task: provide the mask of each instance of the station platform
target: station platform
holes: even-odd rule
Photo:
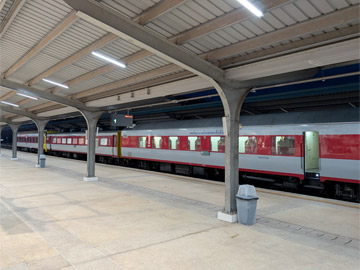
[[[36,154],[18,152],[18,161],[10,161],[11,151],[2,149],[0,160],[0,270],[47,269],[106,269],[147,270],[173,269],[237,269],[314,269],[321,270],[360,269],[359,237],[359,208],[356,204],[273,191],[258,189],[257,223],[252,226],[226,223],[217,219],[217,212],[221,210],[224,203],[224,184],[185,177],[101,164],[96,164],[96,174],[100,180],[96,182],[82,182],[86,169],[86,162],[70,159],[47,156],[46,168],[35,168]]]

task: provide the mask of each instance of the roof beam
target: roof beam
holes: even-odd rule
[[[158,17],[172,9],[178,6],[187,1],[188,0],[163,0],[152,8],[135,18],[135,22],[141,25],[144,25],[154,19]]]
[[[152,80],[139,83],[122,87],[117,88],[109,91],[88,96],[79,99],[82,102],[86,102],[101,98],[128,92],[138,90],[142,88],[150,87],[161,84],[170,82],[176,80],[186,78],[194,75],[187,71],[177,73],[160,77]],[[55,103],[51,102],[41,104],[34,107],[29,108],[28,111],[33,111],[42,112],[50,110],[54,107]]]
[[[5,72],[2,74],[2,78],[6,78],[13,73],[25,63],[32,57],[35,55],[53,40],[66,29],[74,23],[77,19],[75,12],[73,12],[68,16],[59,24],[52,30],[39,42],[15,63]]]
[[[216,81],[225,84],[229,84],[229,81],[224,79],[224,71],[210,63],[189,52],[185,49],[178,46],[169,41],[165,38],[149,30],[130,20],[119,13],[113,10],[103,6],[93,1],[86,0],[88,1],[65,0],[66,3],[76,10],[78,10],[77,15],[81,18],[102,28],[107,31],[111,32],[126,40],[163,58],[212,82]]]
[[[91,107],[87,107],[82,103],[78,101],[71,100],[67,98],[52,94],[32,87],[26,86],[22,84],[16,83],[6,79],[1,79],[0,84],[3,87],[9,88],[21,93],[28,94],[45,99],[56,102],[57,103],[68,106],[73,107],[80,110],[95,111],[99,111],[95,108]]]
[[[312,48],[316,46],[322,46],[330,43],[337,42],[347,39],[355,38],[359,36],[360,30],[360,25],[354,25],[348,27],[318,35],[303,39],[290,43],[283,44],[278,46],[248,54],[235,57],[228,59],[218,61],[216,64],[222,67],[227,66],[234,64],[245,63],[251,61],[261,60],[265,59],[269,57],[274,57],[290,53],[293,53],[299,50],[304,50]]]
[[[300,23],[259,36],[255,38],[239,42],[213,51],[204,54],[201,56],[210,61],[227,57],[240,53],[240,52],[276,43],[307,34],[309,34],[326,29],[326,28],[353,21],[358,20],[359,9],[359,5],[357,5],[338,11],[310,20]]]
[[[156,76],[158,76],[164,74],[178,71],[182,70],[181,68],[176,65],[172,64],[159,68],[154,70],[152,70],[133,76],[129,77],[125,79],[113,82],[103,85],[90,89],[71,95],[72,100],[73,99],[77,99],[90,95],[92,95],[110,90],[123,86],[136,83],[137,82],[150,79]]]
[[[5,18],[0,27],[0,39],[5,32],[10,25],[12,21],[13,21],[17,14],[25,3],[25,0],[16,0],[14,4],[13,2],[13,6],[12,6],[8,16]]]
[[[15,114],[31,118],[32,119],[45,120],[49,118],[47,118],[38,116],[35,114],[22,110],[14,108],[10,108],[9,106],[6,106],[2,104],[0,104],[0,108],[1,110],[6,112]]]
[[[26,85],[31,86],[33,85],[44,78],[52,74],[69,65],[90,53],[95,50],[113,41],[118,38],[116,35],[110,33],[101,38],[88,46],[69,57],[54,66],[35,77],[30,80],[26,83]]]

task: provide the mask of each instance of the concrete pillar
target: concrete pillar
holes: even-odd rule
[[[17,155],[17,136],[18,130],[21,125],[22,124],[9,124],[12,130],[12,156],[11,160],[18,160]]]
[[[1,149],[1,142],[2,144],[1,137],[2,139],[1,135],[3,127],[2,125],[0,128],[0,158],[2,156]]]
[[[225,138],[225,203],[223,211],[218,213],[218,218],[228,222],[236,222],[237,220],[236,196],[239,184],[239,142],[238,138],[239,136],[239,123],[241,107],[249,91],[244,89],[232,89],[221,86],[221,89],[217,89],[220,95],[224,107],[225,117],[225,121],[223,121]]]
[[[35,123],[38,129],[38,160],[36,166],[36,167],[40,167],[40,155],[44,153],[44,130],[48,121],[49,120],[34,120]]]
[[[84,116],[86,120],[88,129],[87,134],[88,138],[87,157],[87,174],[88,175],[83,178],[84,181],[97,181],[98,179],[99,178],[95,176],[95,152],[96,144],[95,146],[96,140],[96,131],[97,123],[100,117],[103,113],[101,110],[101,112],[97,112],[81,111],[81,112]]]

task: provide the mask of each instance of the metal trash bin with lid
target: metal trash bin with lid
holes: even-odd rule
[[[39,158],[39,160],[40,168],[44,168],[45,166],[46,156],[43,154],[41,154]]]
[[[236,197],[237,205],[238,223],[240,223],[246,225],[253,225],[255,224],[256,216],[256,210],[258,197],[254,186],[250,185],[240,185]]]

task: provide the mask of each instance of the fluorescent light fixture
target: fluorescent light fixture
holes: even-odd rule
[[[34,100],[38,100],[38,98],[36,97],[30,96],[25,94],[19,93],[16,94],[27,98],[29,98]]]
[[[262,17],[263,15],[262,11],[261,11],[251,3],[247,0],[238,0],[241,4],[255,15],[258,17]]]
[[[125,64],[120,62],[115,59],[109,57],[97,52],[93,51],[92,54],[93,55],[98,57],[107,61],[123,68],[126,68],[126,65]]]
[[[44,81],[58,86],[64,88],[68,89],[69,87],[63,84],[58,83],[47,79],[41,79]]]
[[[12,106],[17,107],[19,107],[19,105],[4,101],[1,101],[1,103]]]

